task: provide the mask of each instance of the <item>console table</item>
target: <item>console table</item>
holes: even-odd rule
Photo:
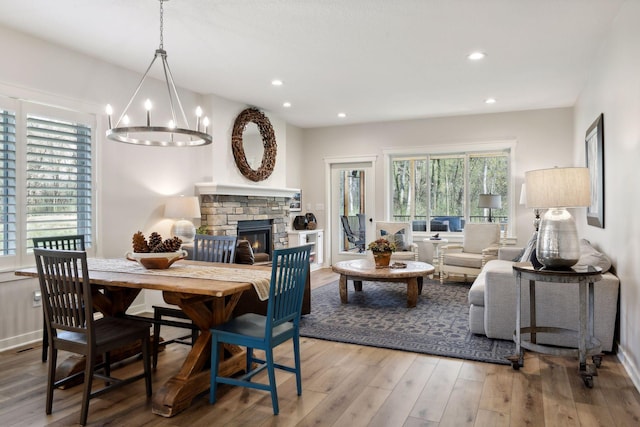
[[[516,328],[514,332],[514,340],[516,344],[516,354],[508,359],[512,362],[512,367],[517,370],[524,365],[524,349],[541,353],[563,356],[579,357],[579,372],[585,384],[589,388],[593,387],[593,376],[597,376],[597,369],[600,365],[602,360],[601,345],[594,334],[594,283],[602,279],[600,268],[591,266],[575,266],[571,269],[554,271],[534,268],[528,263],[518,263],[513,266],[513,271],[516,278],[516,298],[517,302],[516,319]],[[537,325],[535,296],[536,282],[555,282],[562,286],[571,286],[576,284],[579,288],[579,325],[577,331],[564,328]],[[536,342],[536,333],[562,334],[577,338],[577,348],[566,348],[543,345]],[[523,279],[529,281],[530,327],[521,327],[521,287]],[[587,364],[587,356],[592,356],[593,364]],[[523,334],[529,334],[529,340],[523,339]]]

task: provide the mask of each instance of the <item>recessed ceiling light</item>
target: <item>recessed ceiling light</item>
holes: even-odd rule
[[[492,104],[496,103],[496,99],[494,98],[488,98],[483,101],[487,104]]]
[[[272,80],[271,84],[274,86],[281,86],[283,85],[283,81],[278,79],[273,79],[275,80]]]
[[[340,118],[344,118],[346,117],[346,113],[340,112],[342,113],[338,113],[337,116]]]
[[[486,57],[486,55],[484,52],[476,51],[478,52],[473,52],[467,56],[468,59],[476,61],[476,60],[480,60]]]
[[[288,108],[291,107],[291,103],[289,102],[284,102],[283,105],[284,108]]]

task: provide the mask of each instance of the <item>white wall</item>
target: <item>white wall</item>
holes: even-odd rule
[[[616,272],[620,279],[620,337],[619,356],[634,381],[636,388],[640,389],[640,300],[640,226],[637,213],[640,209],[640,194],[637,188],[640,181],[640,169],[637,164],[640,159],[640,27],[640,4],[636,1],[626,1],[612,25],[612,29],[598,56],[593,58],[590,77],[575,106],[575,133],[574,144],[576,162],[584,164],[585,132],[600,113],[604,113],[605,193],[605,229],[586,225],[583,217],[579,224],[580,234],[589,239],[612,258]]]
[[[474,143],[478,144],[508,140],[516,140],[514,172],[515,176],[515,199],[516,213],[515,230],[511,231],[518,239],[518,244],[525,245],[533,232],[533,212],[518,204],[525,171],[538,168],[573,165],[573,110],[569,108],[553,109],[402,121],[308,129],[303,130],[304,136],[302,159],[304,166],[302,181],[304,205],[309,203],[313,206],[325,203],[324,159],[328,157],[377,155],[376,170],[376,206],[374,214],[374,220],[384,220],[385,211],[383,161],[384,148],[413,147],[423,147]],[[316,211],[320,227],[327,228],[326,210],[321,217]],[[420,257],[429,260],[430,254]],[[424,250],[432,250],[430,246]]]
[[[107,120],[103,112],[106,104],[111,103],[115,111],[114,118],[121,112],[139,81],[144,70],[129,71],[0,26],[0,39],[11,42],[4,43],[3,60],[0,70],[0,94],[97,114],[98,128],[96,132],[96,185],[97,225],[93,242],[98,256],[120,257],[131,248],[132,235],[139,230],[147,235],[153,230],[169,238],[171,222],[163,217],[164,205],[167,196],[180,194],[194,195],[196,182],[211,181],[240,184],[254,184],[237,172],[230,147],[230,136],[235,118],[247,105],[212,95],[205,96],[181,90],[180,97],[187,115],[195,117],[195,107],[200,104],[211,121],[213,144],[205,147],[181,148],[142,147],[107,141],[105,135]],[[0,299],[0,350],[29,341],[28,337],[37,337],[33,327],[42,328],[41,308],[31,308],[32,291],[38,287],[35,281],[16,280],[12,273],[0,276],[0,296],[8,296]],[[278,146],[278,155],[274,172],[268,179],[256,185],[280,187],[287,187],[287,128],[296,133],[295,129],[273,114],[265,112],[272,122]],[[148,79],[140,94],[143,101],[147,96],[155,103],[150,117],[169,117],[168,106],[164,111],[160,108],[166,99],[166,88],[162,82]],[[139,111],[141,121],[143,113],[142,106],[132,105],[129,112]],[[140,297],[134,304],[137,308],[144,307],[144,300]],[[151,59],[152,51],[144,59],[144,67]],[[27,316],[22,313],[27,306]]]

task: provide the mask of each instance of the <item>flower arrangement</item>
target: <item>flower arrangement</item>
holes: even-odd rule
[[[391,242],[384,238],[380,238],[372,242],[368,245],[368,249],[375,253],[386,252],[392,252],[396,251],[396,244],[393,242]]]

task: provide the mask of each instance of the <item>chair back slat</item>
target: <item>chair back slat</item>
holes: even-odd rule
[[[219,236],[203,235],[197,234],[194,240],[194,253],[193,258],[194,260],[211,262],[228,263],[232,263],[235,261],[235,257],[237,241],[237,236]]]
[[[62,250],[81,251],[85,251],[85,235],[68,235],[66,236],[56,236],[33,238],[33,244],[34,248],[40,248]]]
[[[93,334],[92,327],[93,314],[91,292],[89,284],[86,256],[86,251],[63,251],[52,249],[35,248],[34,252],[38,273],[46,324],[52,337],[56,336],[57,330]]]
[[[306,279],[309,266],[310,253],[312,245],[304,245],[297,247],[275,250],[272,265],[272,271],[269,300],[267,311],[267,330],[289,321],[299,322]]]

